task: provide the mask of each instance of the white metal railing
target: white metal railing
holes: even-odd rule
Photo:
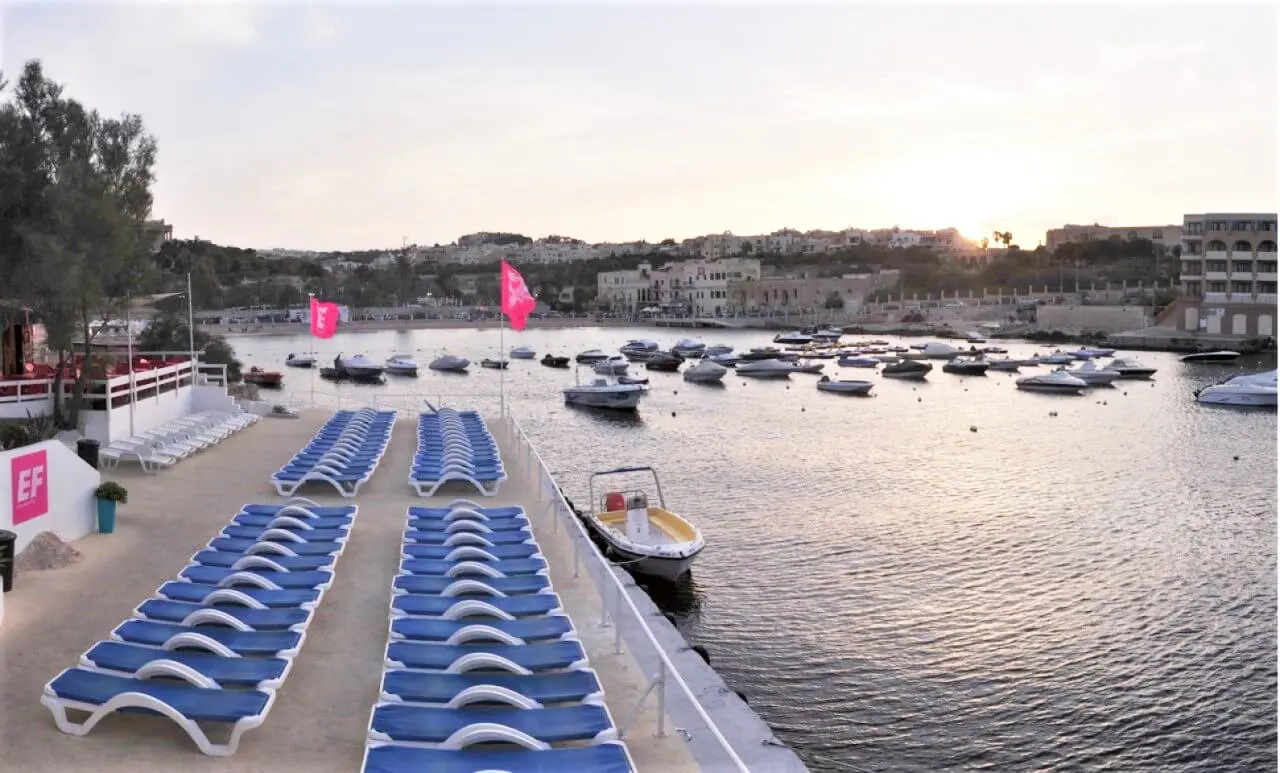
[[[537,475],[540,501],[546,496],[550,505],[553,533],[558,531],[563,520],[574,546],[573,578],[580,577],[584,557],[598,569],[601,598],[601,627],[614,626],[614,655],[622,655],[622,618],[627,611],[658,658],[657,673],[651,678],[628,716],[622,718],[618,733],[623,737],[634,722],[648,697],[657,690],[658,737],[665,736],[667,689],[672,682],[687,700],[734,768],[742,773],[750,773],[749,768],[738,755],[680,674],[608,560],[599,550],[573,512],[543,460],[513,414],[508,403],[502,399],[502,417],[518,446],[522,463],[526,472],[531,471]]]

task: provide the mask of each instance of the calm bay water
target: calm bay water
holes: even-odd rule
[[[686,637],[709,648],[715,666],[815,771],[1268,771],[1277,769],[1276,414],[1196,405],[1191,390],[1236,371],[1275,368],[1274,357],[1222,366],[1184,366],[1173,354],[1135,354],[1160,370],[1153,381],[1129,381],[1076,398],[1018,392],[1009,373],[969,379],[935,371],[924,384],[887,380],[862,369],[825,369],[877,382],[870,399],[817,393],[812,375],[776,382],[727,377],[723,388],[685,384],[677,374],[649,373],[652,389],[634,418],[566,408],[559,390],[573,375],[528,361],[513,362],[503,382],[514,409],[569,495],[585,504],[588,473],[625,464],[657,466],[671,507],[697,521],[708,539],[690,587],[671,599]],[[432,373],[424,367],[441,349],[477,360],[498,354],[497,331],[423,331],[338,335],[315,352],[322,360],[362,351],[377,361],[395,352],[416,357],[424,375],[378,387],[330,384],[290,369],[282,398],[331,404],[339,396],[408,395],[495,407],[499,373],[474,367],[470,376]],[[651,337],[669,345],[690,330],[588,329],[510,332],[504,341],[571,356],[586,348],[615,349],[629,338]],[[280,370],[289,351],[307,351],[312,341],[299,338],[232,338],[245,364]],[[706,340],[745,348],[768,341],[764,333],[697,331]],[[1045,349],[1031,344],[1006,344],[1015,356]]]

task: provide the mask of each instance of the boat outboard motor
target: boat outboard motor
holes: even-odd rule
[[[650,537],[650,524],[648,514],[648,504],[646,495],[641,492],[633,492],[627,495],[626,506],[626,536],[631,540],[639,542],[648,542]]]

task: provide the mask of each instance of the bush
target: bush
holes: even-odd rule
[[[127,490],[119,484],[113,481],[105,481],[96,488],[94,493],[96,498],[100,500],[113,501],[122,504],[127,504],[128,498]]]
[[[41,416],[33,417],[28,414],[27,419],[0,421],[0,450],[10,450],[52,439],[59,432],[55,416]]]

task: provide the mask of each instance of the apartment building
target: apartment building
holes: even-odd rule
[[[637,313],[646,308],[659,306],[661,300],[651,278],[652,270],[651,264],[647,262],[640,262],[635,270],[623,270],[597,273],[597,302],[618,311]]]
[[[1146,239],[1160,246],[1167,252],[1181,243],[1182,227],[1178,225],[1117,227],[1103,226],[1096,223],[1092,225],[1077,225],[1067,224],[1060,228],[1050,229],[1046,232],[1045,246],[1051,252],[1063,244],[1114,239],[1123,240],[1131,240]]]
[[[782,276],[753,280],[747,279],[730,282],[728,290],[731,311],[747,313],[757,312],[810,311],[834,305],[837,299],[845,312],[855,313],[863,307],[865,297],[876,290],[897,286],[900,280],[900,272],[895,269],[869,274],[848,274],[838,277]]]
[[[730,282],[750,279],[759,280],[761,275],[761,262],[754,258],[728,258],[717,260],[692,260],[672,262],[654,270],[649,263],[640,263],[635,270],[597,273],[597,300],[615,309],[637,313],[647,308],[660,308],[708,317],[726,313],[728,309],[728,289]]]
[[[1277,213],[1209,213],[1184,216],[1179,280],[1182,293],[1187,302],[1181,319],[1176,320],[1180,329],[1237,335],[1260,336],[1276,335],[1274,326],[1277,296]]]

